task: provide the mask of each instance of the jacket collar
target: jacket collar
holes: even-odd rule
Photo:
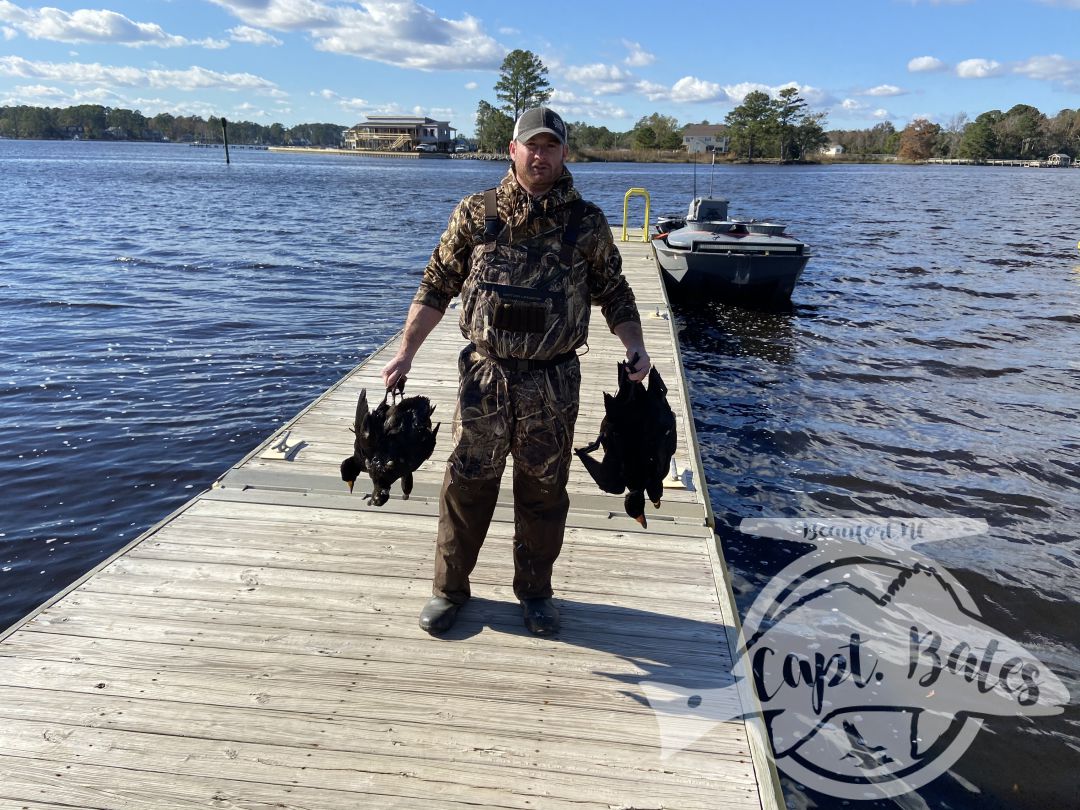
[[[548,192],[539,196],[532,196],[517,182],[512,165],[500,183],[499,193],[507,202],[507,209],[514,220],[529,219],[538,216],[552,216],[556,209],[580,197],[580,195],[574,187],[572,175],[564,165],[562,174]]]

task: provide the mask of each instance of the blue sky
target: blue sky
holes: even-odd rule
[[[867,128],[887,119],[900,129],[917,116],[948,126],[956,117],[1028,103],[1051,115],[1080,105],[1080,0],[759,0],[753,3],[573,2],[550,0],[538,3],[444,0],[106,0],[36,4],[21,0],[0,0],[0,105],[66,106],[83,102],[138,109],[147,115],[168,112],[290,125],[306,122],[354,124],[371,114],[417,114],[450,121],[463,135],[471,135],[478,101],[495,101],[493,88],[503,56],[515,47],[532,51],[547,65],[554,94],[550,103],[568,119],[627,131],[639,118],[657,112],[686,123],[719,122],[752,89],[774,92],[795,84],[815,110],[828,112],[827,128]]]

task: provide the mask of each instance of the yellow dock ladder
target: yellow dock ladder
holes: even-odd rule
[[[623,219],[621,241],[625,242],[629,241],[628,236],[628,230],[627,226],[629,201],[632,196],[643,196],[645,199],[645,220],[643,228],[642,239],[643,242],[649,242],[649,236],[650,198],[646,189],[637,187],[629,189],[624,196]]]

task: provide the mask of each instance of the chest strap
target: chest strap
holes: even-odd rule
[[[502,228],[501,220],[499,219],[497,205],[497,188],[492,188],[484,191],[485,219],[485,223],[484,240],[485,244],[497,241],[498,236]]]
[[[560,261],[563,266],[568,266],[572,263],[573,251],[578,239],[581,223],[585,213],[586,205],[582,199],[578,198],[570,204],[570,216],[563,229]],[[485,244],[496,242],[503,228],[503,224],[498,214],[497,201],[497,188],[492,188],[484,191],[485,226],[483,240]]]

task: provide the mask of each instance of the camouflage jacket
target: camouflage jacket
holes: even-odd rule
[[[511,168],[498,187],[498,213],[503,227],[495,244],[485,244],[484,193],[473,194],[459,202],[428,264],[414,301],[445,311],[453,297],[462,294],[461,327],[463,335],[488,353],[500,357],[545,359],[573,350],[586,342],[590,305],[598,303],[610,330],[623,322],[640,320],[633,293],[622,273],[621,260],[603,211],[586,201],[570,268],[561,265],[562,236],[574,202],[581,199],[567,170],[547,194],[534,198],[518,185]],[[515,313],[511,323],[500,323],[496,311],[502,305]]]

